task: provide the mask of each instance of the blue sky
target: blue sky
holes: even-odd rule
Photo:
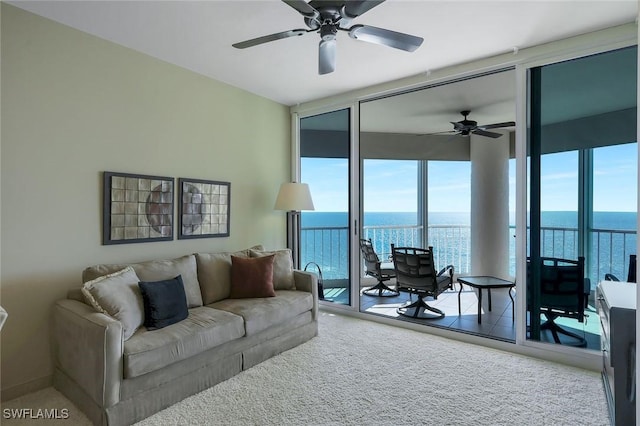
[[[637,210],[637,143],[594,149],[594,211],[628,211],[633,212]],[[365,160],[364,165],[364,210],[371,212],[409,212],[417,210],[417,162],[396,160]],[[309,183],[316,211],[346,211],[348,204],[348,169],[346,159],[330,159],[302,158],[302,182]],[[434,161],[429,163],[429,204],[431,212],[468,212],[470,196],[470,162],[440,162]],[[542,184],[543,190],[542,211],[576,211],[578,200],[577,187],[578,183],[578,154],[574,151],[544,156],[542,164],[543,172]],[[515,160],[510,162],[510,211],[515,210]]]

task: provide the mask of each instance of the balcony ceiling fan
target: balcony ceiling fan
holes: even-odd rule
[[[346,31],[351,38],[376,44],[383,45],[410,52],[414,51],[423,43],[423,38],[390,30],[366,25],[351,25],[351,21],[385,1],[382,0],[312,0],[308,3],[303,0],[281,0],[301,14],[308,29],[295,29],[264,36],[233,44],[235,48],[242,49],[281,39],[303,35],[310,32],[316,32],[320,34],[321,40],[319,46],[319,74],[327,74],[335,71],[336,53],[336,36],[338,31]]]
[[[431,134],[452,134],[464,136],[468,136],[472,133],[482,136],[493,138],[499,138],[503,134],[488,131],[486,130],[514,126],[517,124],[512,121],[482,125],[478,125],[477,121],[470,120],[466,117],[470,114],[470,111],[466,110],[460,112],[464,118],[463,120],[456,122],[451,122],[455,128],[450,131],[440,132]]]

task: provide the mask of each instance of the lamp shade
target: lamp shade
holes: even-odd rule
[[[310,193],[308,184],[302,183],[283,183],[280,188],[276,201],[274,209],[277,210],[295,211],[306,210],[314,210],[313,202]]]

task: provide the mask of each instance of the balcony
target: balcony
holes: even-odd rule
[[[324,280],[348,280],[348,227],[308,227],[301,230],[301,258],[303,267],[310,261],[321,265]],[[603,280],[605,274],[611,273],[623,279],[627,276],[629,254],[635,253],[637,233],[632,230],[600,229],[592,229],[589,236],[591,241],[588,275],[594,288],[598,281]],[[433,225],[427,227],[428,245],[433,246],[437,265],[454,264],[457,274],[465,274],[470,272],[470,227],[463,225]],[[364,226],[363,231],[363,238],[372,240],[375,249],[382,261],[389,261],[391,242],[398,246],[410,246],[421,247],[423,226],[390,225],[388,226]],[[573,259],[577,258],[578,228],[542,227],[542,256],[558,257]],[[510,240],[510,274],[515,275],[515,232],[515,226],[508,229]]]

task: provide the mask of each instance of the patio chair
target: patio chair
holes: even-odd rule
[[[382,263],[374,250],[371,239],[360,239],[360,247],[364,261],[365,267],[365,274],[373,277],[379,280],[377,284],[362,291],[363,294],[378,297],[394,297],[399,295],[399,291],[391,288],[384,283],[396,277],[392,262]]]
[[[636,283],[636,271],[637,255],[631,254],[629,257],[629,267],[628,271],[627,282]],[[620,281],[616,275],[610,273],[606,273],[604,279],[610,281]]]
[[[453,265],[448,265],[436,274],[435,270],[432,246],[427,249],[408,247],[396,247],[392,244],[392,255],[396,276],[397,288],[401,291],[405,291],[418,296],[416,302],[409,301],[406,305],[397,308],[398,314],[408,317],[423,319],[439,319],[445,316],[444,312],[426,303],[424,298],[429,296],[435,299],[447,289],[453,289],[453,279],[454,269]]]
[[[584,257],[579,257],[577,261],[565,259],[544,257],[541,259],[540,286],[540,314],[545,315],[546,321],[540,325],[540,330],[550,330],[555,343],[583,347],[587,345],[585,337],[569,331],[558,325],[555,321],[558,317],[571,318],[576,319],[579,323],[584,323],[587,297],[590,291],[590,280],[584,276]],[[559,334],[570,337],[574,340],[561,342]],[[527,268],[528,274],[530,274],[530,259],[528,259]],[[530,292],[527,299],[530,300]],[[528,291],[531,286],[527,285]]]

